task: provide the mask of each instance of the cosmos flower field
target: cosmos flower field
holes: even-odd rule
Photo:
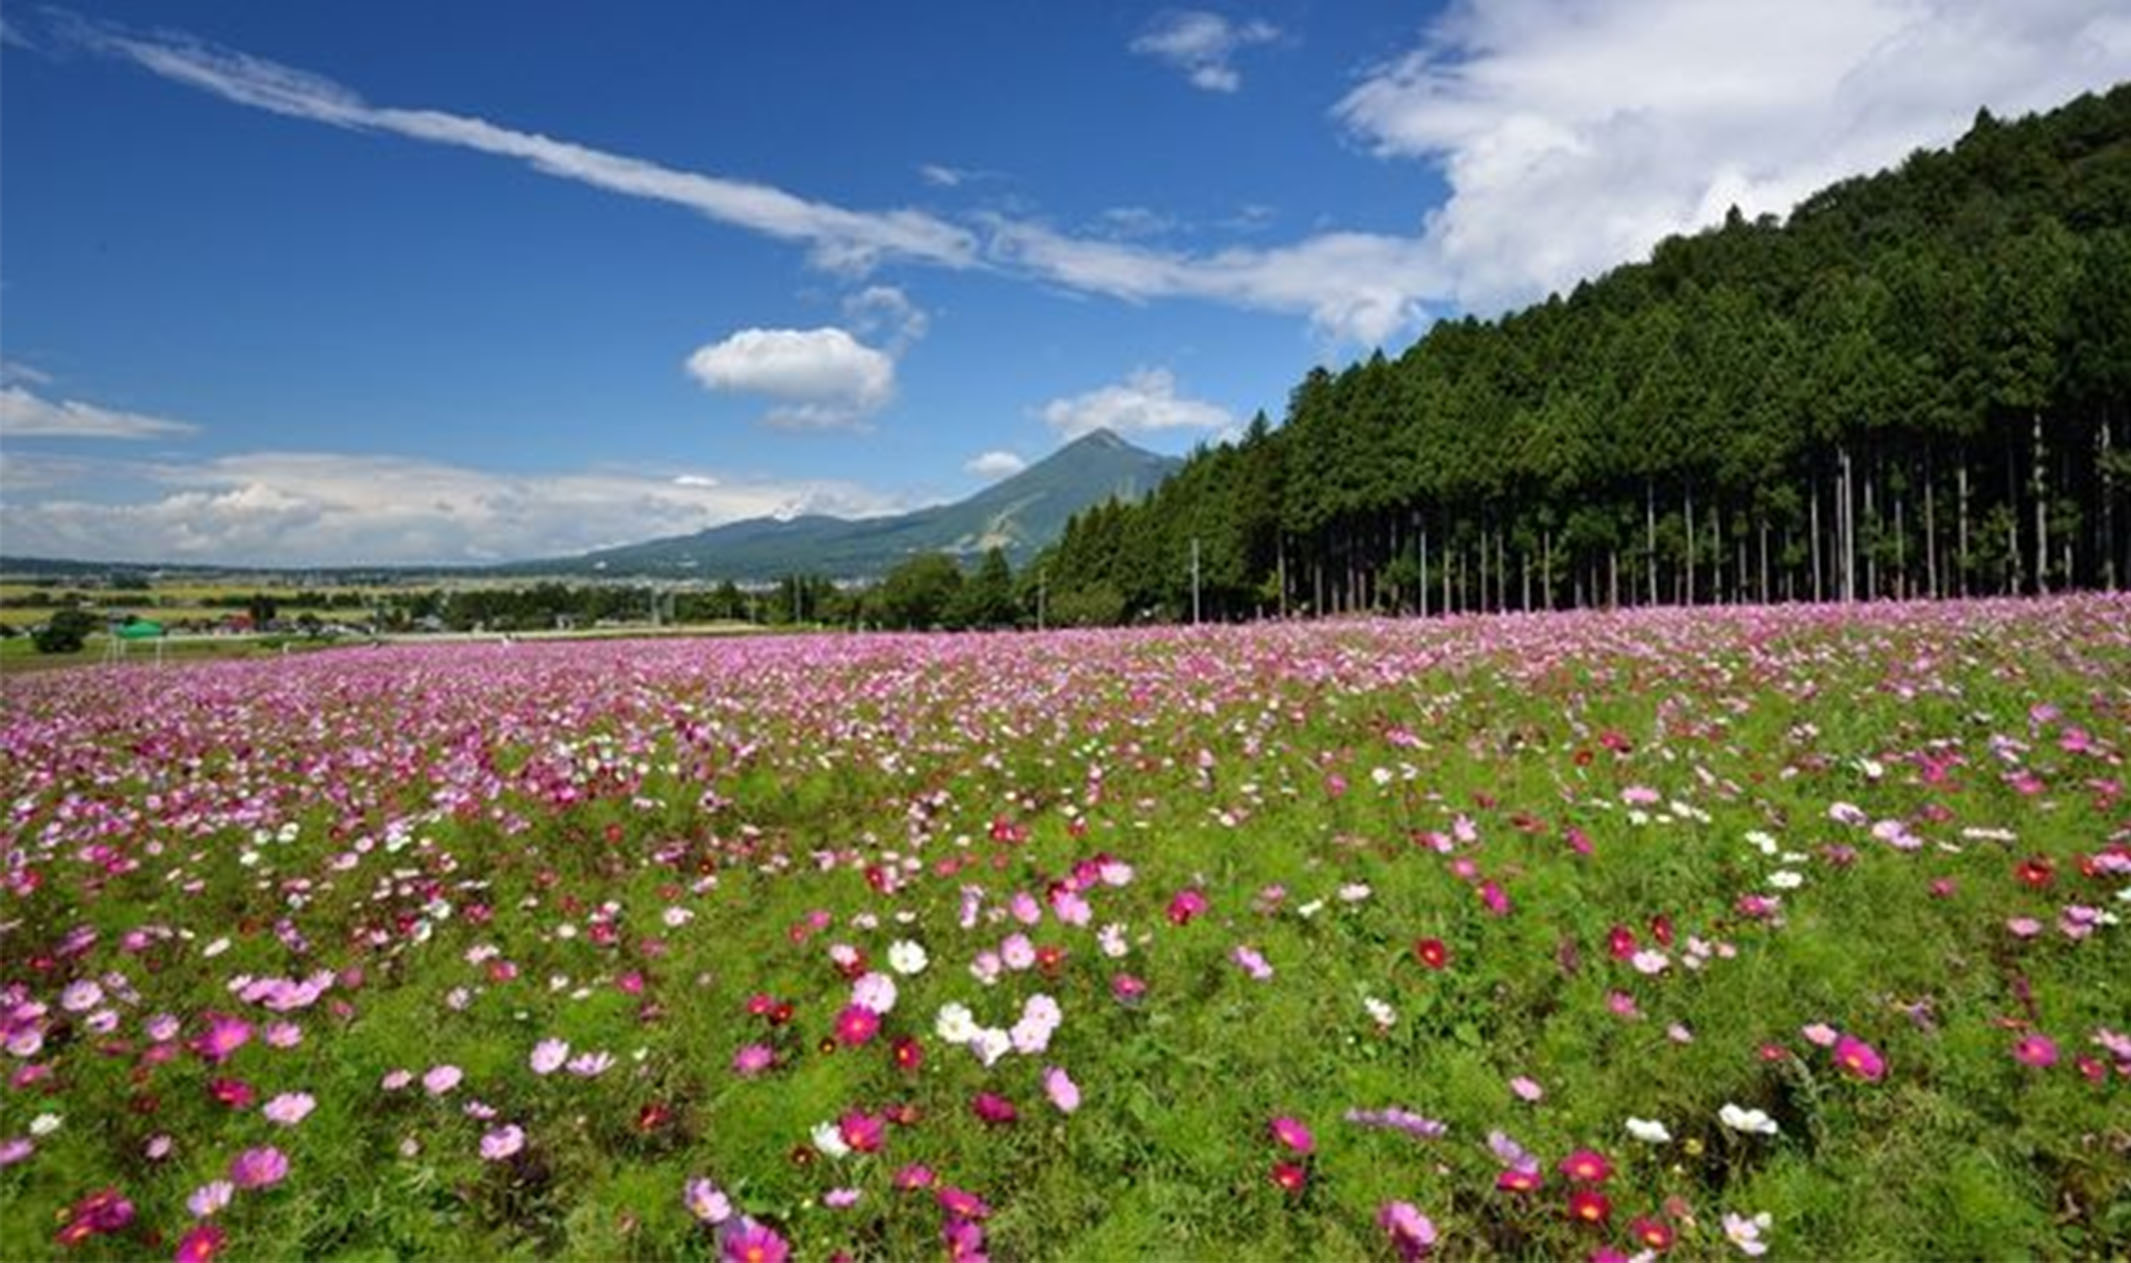
[[[0,1239],[9,1258],[517,1257],[795,1259],[2108,1257],[2131,1247],[2131,817],[2123,755],[2131,722],[2131,600],[2084,597],[2031,602],[1657,612],[1088,633],[385,647],[246,664],[66,670],[1,681]]]

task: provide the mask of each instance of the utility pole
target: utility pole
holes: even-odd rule
[[[1039,632],[1045,631],[1045,612],[1047,593],[1047,569],[1039,568],[1039,585],[1037,615]]]
[[[1194,627],[1200,623],[1200,551],[1199,540],[1195,535],[1192,540],[1191,566],[1192,570],[1192,620]]]

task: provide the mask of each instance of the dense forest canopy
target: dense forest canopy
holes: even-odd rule
[[[1090,623],[1191,616],[1194,570],[1207,617],[1366,611],[1416,612],[2025,593],[2124,584],[2131,438],[2131,84],[2008,125],[1983,112],[1951,151],[1918,151],[1897,169],[1824,189],[1782,221],[1731,214],[1719,228],[1661,242],[1649,258],[1495,321],[1445,320],[1394,360],[1380,353],[1337,373],[1314,369],[1293,391],[1278,427],[1261,413],[1238,442],[1202,449],[1149,500],[1090,508],[1040,560],[1058,620]]]

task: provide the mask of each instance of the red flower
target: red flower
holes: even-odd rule
[[[1181,927],[1206,911],[1208,902],[1202,893],[1194,889],[1185,889],[1177,893],[1169,903],[1166,914],[1168,920],[1174,925]]]
[[[2016,876],[2022,882],[2038,890],[2049,886],[2054,876],[2054,865],[2046,858],[2036,856],[2022,860],[2016,867]]]
[[[1615,924],[1609,931],[1607,940],[1609,954],[1617,960],[1626,960],[1634,955],[1638,945],[1634,933],[1624,925]]]
[[[1610,1216],[1610,1202],[1602,1193],[1591,1189],[1580,1189],[1571,1193],[1568,1204],[1569,1216],[1578,1222],[1593,1225],[1603,1224]]]
[[[1447,967],[1449,960],[1448,948],[1440,938],[1427,938],[1416,942],[1414,949],[1415,955],[1424,965],[1433,970],[1441,970]]]
[[[1631,1221],[1628,1229],[1631,1236],[1640,1244],[1653,1251],[1662,1252],[1670,1248],[1675,1239],[1675,1233],[1671,1227],[1661,1221],[1647,1217],[1639,1217]]]
[[[1559,1169],[1571,1181],[1581,1183],[1603,1183],[1612,1174],[1612,1167],[1603,1155],[1589,1149],[1580,1149],[1569,1154],[1560,1164]]]
[[[1286,1162],[1278,1162],[1271,1167],[1270,1178],[1272,1182],[1290,1195],[1299,1195],[1306,1189],[1308,1177],[1306,1170],[1298,1165]]]
[[[836,1022],[836,1039],[848,1046],[860,1046],[870,1041],[880,1029],[880,1018],[874,1011],[862,1005],[850,1005],[840,1013]]]
[[[1497,1177],[1496,1188],[1500,1191],[1523,1194],[1535,1191],[1542,1185],[1542,1177],[1538,1171],[1521,1167],[1514,1167],[1503,1170]]]
[[[907,1072],[915,1072],[922,1066],[924,1056],[922,1046],[918,1040],[912,1037],[905,1036],[895,1040],[892,1045],[892,1059],[897,1068]]]

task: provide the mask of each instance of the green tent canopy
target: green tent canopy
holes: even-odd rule
[[[136,640],[160,638],[165,635],[165,628],[161,623],[143,619],[124,624],[117,629],[116,635],[123,639]]]

